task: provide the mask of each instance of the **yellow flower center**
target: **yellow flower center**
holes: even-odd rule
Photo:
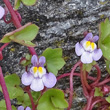
[[[87,41],[86,43],[86,47],[87,49],[90,45],[93,51],[95,47],[95,43],[93,42]]]
[[[42,67],[39,67],[38,70],[41,75],[43,72],[43,71]]]
[[[90,46],[91,42],[89,41],[87,41],[86,44],[86,48]]]
[[[37,67],[34,67],[33,69],[34,75],[37,71]]]
[[[92,41],[91,46],[94,51],[95,45]]]

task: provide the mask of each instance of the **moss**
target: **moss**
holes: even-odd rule
[[[15,52],[15,48],[11,48],[10,50],[11,52]]]
[[[62,41],[55,41],[55,43],[54,43],[57,47],[61,47],[62,45],[63,43],[64,45],[64,40],[60,40]]]

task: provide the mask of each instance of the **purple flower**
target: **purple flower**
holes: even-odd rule
[[[31,108],[29,107],[24,108],[23,106],[19,106],[17,110],[31,110]]]
[[[4,8],[0,6],[0,19],[4,16],[5,12]]]
[[[82,63],[92,63],[93,60],[97,61],[102,57],[102,53],[101,49],[97,49],[97,45],[95,44],[96,40],[97,42],[99,38],[100,37],[96,36],[93,37],[92,33],[88,33],[84,39],[79,43],[80,42],[76,43],[75,47],[75,51],[78,56],[81,56],[81,59]]]
[[[57,80],[56,79],[55,75],[52,73],[46,73],[46,69],[43,67],[45,63],[45,58],[46,57],[42,56],[38,59],[36,55],[33,55],[31,61],[31,62],[33,65],[30,69],[30,71],[28,73],[26,72],[23,74],[21,79],[22,83],[26,86],[30,85],[30,88],[35,91],[40,91],[44,89],[44,86],[48,87],[46,88],[51,88],[55,85]]]

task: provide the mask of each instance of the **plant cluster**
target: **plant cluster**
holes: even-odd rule
[[[2,51],[10,42],[15,42],[25,46],[29,49],[30,53],[31,54],[28,54],[20,60],[20,64],[25,67],[25,71],[22,75],[21,78],[17,75],[15,74],[7,75],[3,77],[2,69],[0,66],[0,83],[1,87],[0,89],[3,93],[4,97],[5,98],[0,101],[0,110],[56,110],[63,110],[67,108],[67,110],[70,110],[72,105],[73,95],[73,76],[77,76],[80,77],[84,95],[87,100],[87,103],[82,110],[91,110],[94,108],[97,110],[110,110],[110,84],[109,86],[110,80],[110,26],[110,22],[108,18],[103,22],[100,23],[99,28],[99,36],[93,36],[92,33],[88,32],[85,34],[84,39],[80,42],[76,43],[75,47],[75,51],[77,55],[77,56],[81,56],[81,58],[72,68],[70,73],[65,73],[61,75],[58,75],[58,71],[65,65],[65,62],[62,55],[62,49],[60,48],[53,49],[51,48],[47,48],[39,57],[37,54],[34,48],[36,45],[32,42],[38,34],[39,28],[36,24],[28,23],[23,26],[21,25],[21,21],[22,19],[19,12],[17,11],[21,3],[28,6],[34,5],[36,2],[36,0],[15,0],[15,2],[14,9],[9,1],[10,0],[4,0],[5,7],[4,8],[0,6],[0,19],[3,19],[5,23],[13,23],[16,28],[15,30],[4,35],[0,41],[0,43],[4,43],[0,48],[0,60],[4,59],[3,58]],[[69,100],[67,102],[65,98],[65,94],[62,90],[54,88],[53,88],[59,79],[70,76]],[[103,55],[103,59],[104,58],[108,75],[102,81],[101,77],[101,73],[102,74],[97,62]],[[93,67],[97,70],[96,75],[96,77],[90,76],[90,74],[89,74]],[[6,16],[8,12],[10,12],[11,18],[8,22],[6,19]],[[13,104],[12,106],[10,100],[13,100],[16,99],[16,108]],[[77,67],[81,67],[79,73],[75,72],[75,71]],[[28,64],[32,66],[29,68]],[[98,46],[96,43],[98,40]],[[21,82],[23,86],[21,88]]]

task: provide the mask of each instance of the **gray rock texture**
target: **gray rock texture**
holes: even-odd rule
[[[49,47],[54,48],[62,48],[63,50],[63,56],[66,62],[66,64],[60,72],[59,70],[59,74],[70,72],[72,67],[79,59],[76,55],[74,51],[75,44],[82,39],[83,39],[83,32],[87,30],[88,30],[94,34],[94,35],[98,35],[98,26],[101,21],[110,16],[110,2],[106,0],[38,0],[37,4],[33,6],[28,7],[21,4],[20,9],[18,10],[22,17],[22,25],[26,24],[26,23],[30,22],[34,23],[40,27],[39,33],[34,41],[37,45],[37,47],[35,48],[38,55],[42,54],[43,50],[44,50]],[[19,63],[20,59],[28,52],[28,48],[15,43],[10,43],[10,45],[3,50],[3,54],[4,58],[0,63],[2,67],[4,75],[9,74],[15,73],[19,75],[20,76],[26,70]],[[74,98],[72,110],[82,110],[82,106],[83,106],[86,100],[84,98],[81,91],[80,79],[75,77],[74,80],[75,92],[77,97]],[[5,34],[15,29],[15,27],[11,24],[6,25],[2,19],[0,22],[0,38],[2,38],[4,34]],[[58,86],[56,87],[64,89],[69,88],[69,80],[68,78],[64,78],[64,79],[58,82]],[[102,71],[104,71],[104,69],[103,58],[100,63]],[[4,1],[0,0],[0,5],[4,6],[3,2]]]

